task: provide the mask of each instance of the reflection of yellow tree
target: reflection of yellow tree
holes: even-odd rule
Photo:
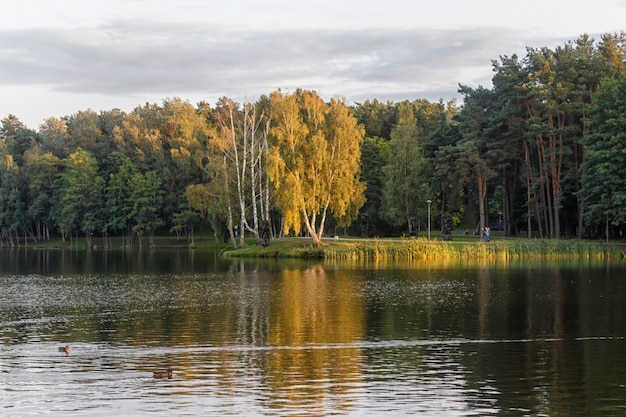
[[[361,351],[352,343],[362,340],[363,334],[364,308],[360,299],[349,292],[354,279],[348,271],[340,272],[330,280],[320,264],[306,270],[288,270],[283,273],[283,287],[273,305],[272,322],[270,328],[270,343],[275,348],[268,360],[268,374],[272,389],[274,406],[298,409],[319,409],[320,404],[341,400],[345,402],[345,392],[359,380],[361,372]],[[347,405],[334,403],[332,408],[339,409]],[[350,294],[344,298],[341,294]]]

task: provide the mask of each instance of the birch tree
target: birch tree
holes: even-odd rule
[[[303,225],[311,237],[315,246],[321,246],[325,222],[330,211],[338,219],[347,219],[355,215],[364,202],[364,184],[359,180],[360,144],[364,135],[364,131],[342,101],[333,99],[327,104],[313,91],[297,90],[294,94],[284,94],[280,90],[271,94],[273,125],[271,129],[268,153],[268,175],[275,188],[277,203],[283,214],[285,234],[291,231],[299,233]]]
[[[244,231],[248,231],[254,234],[257,241],[259,241],[259,237],[256,187],[256,154],[258,131],[259,127],[254,104],[245,103],[242,109],[232,100],[228,98],[223,98],[218,105],[216,112],[217,132],[216,145],[218,153],[222,155],[225,165],[224,169],[230,172],[228,190],[234,193],[232,197],[237,207],[236,211],[239,216],[238,228],[241,232],[239,236],[239,245],[244,246]],[[252,208],[252,225],[248,222],[246,214],[248,203]],[[229,206],[228,213],[233,213],[235,207]],[[247,199],[247,190],[251,190],[251,198]]]

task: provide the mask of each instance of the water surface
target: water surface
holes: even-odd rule
[[[235,261],[221,259],[212,253],[181,251],[112,252],[18,251],[0,250],[0,415],[143,415],[157,412],[170,415],[322,416],[327,415],[364,416],[487,416],[491,415],[532,416],[617,416],[626,414],[626,268],[623,263],[556,262],[466,263],[329,263],[294,261]],[[153,379],[153,370],[173,368],[173,379]],[[70,355],[58,351],[58,346],[71,345]]]

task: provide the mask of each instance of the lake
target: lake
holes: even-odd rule
[[[102,416],[173,415],[268,416],[621,416],[626,414],[626,261],[598,262],[585,261],[381,262],[323,262],[292,260],[229,260],[205,251],[53,251],[0,249],[0,416],[50,415]],[[172,378],[153,378],[153,370],[173,369]],[[69,344],[71,353],[60,352],[58,348]]]

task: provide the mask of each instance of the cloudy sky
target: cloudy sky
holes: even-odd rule
[[[555,47],[586,33],[599,40],[602,33],[618,33],[626,29],[626,0],[567,1],[541,0],[510,1],[500,0],[306,0],[218,0],[20,0],[1,7],[0,46],[0,119],[12,113],[34,130],[48,117],[60,117],[88,109],[98,111],[120,108],[126,112],[147,102],[160,103],[166,97],[179,97],[195,104],[202,99],[214,105],[219,96],[229,96],[238,101],[252,101],[279,88],[290,92],[297,88],[314,89],[324,97],[342,96],[350,103],[371,99],[398,101],[406,99],[456,99],[458,84],[491,86],[491,61],[502,55],[525,55],[525,47]]]

